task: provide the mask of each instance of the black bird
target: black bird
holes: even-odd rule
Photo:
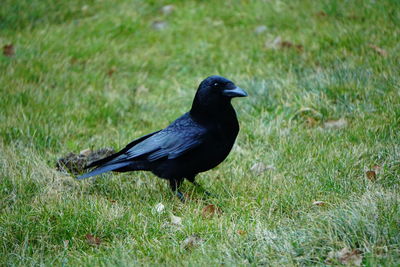
[[[133,141],[120,151],[108,157],[89,164],[87,168],[97,167],[93,170],[77,178],[82,179],[110,171],[121,172],[144,170],[142,171],[150,171],[161,178],[169,180],[171,189],[183,201],[184,197],[179,188],[185,178],[196,185],[195,177],[198,173],[206,171],[215,167],[227,157],[234,143],[239,131],[239,125],[234,108],[231,104],[231,99],[235,97],[244,97],[248,94],[242,89],[236,86],[232,81],[220,76],[210,76],[201,82],[197,91],[190,111],[177,119],[164,129],[148,134]]]

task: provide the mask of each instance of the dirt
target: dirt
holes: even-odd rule
[[[56,167],[58,171],[67,172],[76,175],[80,174],[85,172],[85,167],[92,162],[99,160],[108,156],[116,152],[111,148],[103,148],[98,150],[93,151],[86,149],[77,154],[77,153],[70,152],[63,157],[58,159],[56,163]]]

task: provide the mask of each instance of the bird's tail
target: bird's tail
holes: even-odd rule
[[[78,177],[76,178],[79,180],[81,180],[87,178],[104,173],[109,171],[113,171],[127,166],[131,164],[130,162],[118,162],[120,163],[115,163],[107,165],[100,166],[93,170],[89,172]]]

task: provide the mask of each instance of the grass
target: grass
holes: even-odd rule
[[[400,160],[400,92],[399,43],[400,6],[398,1],[213,1],[76,1],[17,1],[5,0],[0,9],[0,45],[14,44],[15,56],[0,56],[0,265],[11,266],[41,265],[90,266],[168,265],[199,266],[233,265],[272,266],[325,265],[329,252],[347,248],[361,250],[364,266],[398,266],[400,262],[400,201],[399,192]],[[118,149],[136,137],[161,128],[189,109],[197,84],[212,73],[226,76],[248,91],[250,97],[233,101],[242,127],[235,146],[227,160],[216,169],[199,175],[198,181],[219,197],[203,199],[203,194],[186,183],[183,190],[191,195],[192,200],[183,205],[171,194],[166,183],[149,173],[112,174],[82,182],[55,170],[55,161],[68,152],[110,146]],[[190,250],[181,248],[182,242],[194,233],[204,241],[201,245]],[[202,209],[211,202],[224,212],[207,220],[201,216]],[[346,120],[346,127],[329,129],[323,123],[342,118]],[[255,162],[274,166],[260,174],[250,171]],[[377,164],[380,168],[375,180],[366,179],[365,172]],[[279,35],[290,47],[267,48]],[[160,7],[171,3],[176,7],[172,15],[161,14]],[[183,226],[179,228],[170,225],[170,214],[181,217]],[[158,31],[150,25],[156,20],[167,21],[168,27]],[[86,238],[87,233],[101,239],[100,245],[91,245]],[[160,202],[165,205],[165,213],[156,213],[153,208]],[[258,35],[253,30],[259,25],[265,25],[267,30]],[[314,206],[313,201],[325,201],[325,206]]]

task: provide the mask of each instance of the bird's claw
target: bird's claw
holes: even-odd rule
[[[179,191],[175,191],[176,196],[177,196],[182,203],[185,203],[186,202],[186,198],[185,198],[184,194]]]

